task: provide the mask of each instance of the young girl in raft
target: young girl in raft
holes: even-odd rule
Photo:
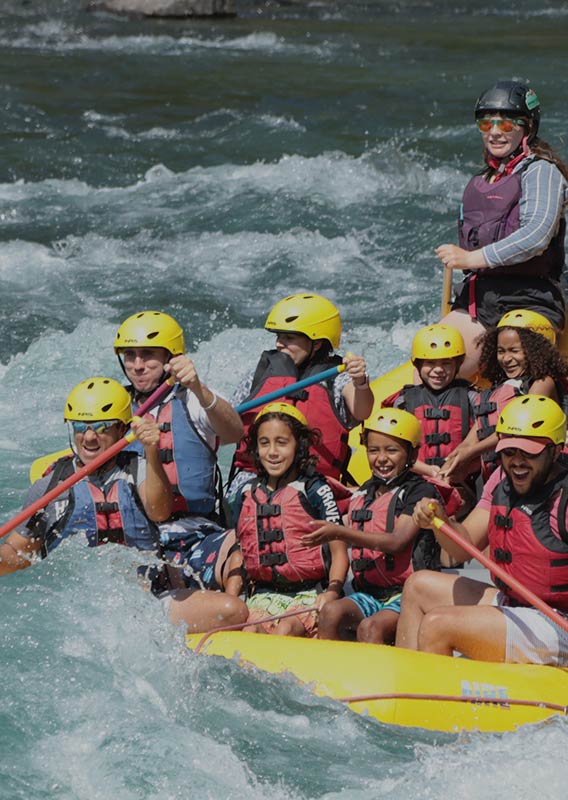
[[[325,522],[316,530],[303,536],[302,542],[307,548],[340,542],[351,545],[351,565],[355,593],[326,604],[319,614],[318,638],[366,641],[379,644],[393,644],[400,611],[401,592],[406,579],[415,569],[440,569],[440,549],[432,532],[419,529],[412,520],[414,505],[424,497],[441,500],[440,494],[433,484],[411,471],[417,456],[422,434],[420,423],[413,415],[401,409],[385,408],[373,413],[365,422],[362,435],[372,476],[353,496],[350,502],[347,526]]]
[[[495,428],[501,410],[513,397],[528,394],[537,394],[549,397],[562,406],[564,398],[564,387],[568,373],[568,363],[555,347],[556,332],[548,319],[539,313],[524,308],[505,313],[495,328],[490,329],[480,338],[481,348],[480,365],[481,375],[491,382],[491,388],[481,391],[475,413],[476,421],[464,442],[449,455],[440,473],[441,478],[456,480],[472,462],[481,456],[483,481],[487,480],[498,464],[498,458],[494,451],[498,441]]]
[[[341,595],[348,568],[347,548],[339,540],[309,550],[301,546],[301,536],[310,531],[315,519],[338,523],[341,518],[331,489],[323,477],[315,472],[310,449],[317,441],[317,432],[309,428],[305,416],[289,403],[270,403],[258,414],[248,434],[247,445],[258,471],[258,477],[241,489],[236,499],[236,534],[241,551],[234,553],[229,566],[232,571],[240,559],[244,567],[248,594],[249,622],[294,610],[311,607],[323,608],[325,604]],[[317,615],[314,611],[248,628],[247,631],[296,636],[315,636]]]

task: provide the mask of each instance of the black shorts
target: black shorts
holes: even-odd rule
[[[565,321],[565,302],[559,282],[547,278],[529,277],[506,278],[500,277],[493,278],[480,274],[476,277],[475,291],[477,310],[477,318],[482,325],[487,328],[496,326],[503,315],[509,311],[517,309],[529,309],[543,315],[559,330],[563,329]],[[471,275],[467,275],[457,290],[452,306],[452,310],[469,310],[469,286]]]

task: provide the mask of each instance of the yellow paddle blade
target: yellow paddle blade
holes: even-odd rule
[[[379,409],[383,400],[396,392],[404,385],[413,383],[413,365],[408,361],[371,382],[371,387],[375,399],[373,412]],[[361,426],[357,425],[349,434],[349,444],[353,452],[347,469],[359,486],[371,476],[365,449],[360,443]]]
[[[30,469],[30,480],[32,484],[37,480],[42,477],[43,473],[56,461],[61,458],[72,454],[72,450],[69,448],[64,449],[38,458],[32,463]]]

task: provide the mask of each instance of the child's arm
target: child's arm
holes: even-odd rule
[[[425,462],[418,459],[412,467],[412,472],[425,477],[438,478],[440,474],[441,468],[440,466],[432,464],[428,464]]]
[[[337,541],[330,541],[331,564],[329,574],[329,580],[327,589],[317,597],[316,604],[319,610],[328,602],[338,599],[342,592],[349,565],[349,560],[346,546],[343,542]]]
[[[337,541],[359,547],[365,547],[391,554],[396,554],[405,550],[415,537],[420,529],[413,524],[411,515],[401,514],[396,523],[392,533],[371,533],[354,529],[346,526],[314,521],[314,525],[320,525],[320,527],[302,537],[303,546],[310,547],[320,545],[324,543]]]
[[[482,440],[478,440],[477,431],[477,427],[474,423],[467,436],[446,458],[445,462],[440,469],[438,477],[442,480],[448,480],[457,471],[458,467],[463,468],[480,456],[485,453],[495,449],[498,441],[498,436],[494,433]]]
[[[226,594],[237,597],[243,592],[244,586],[244,563],[240,547],[236,547],[229,557],[224,572],[223,580],[224,586],[224,590]]]
[[[540,379],[534,381],[529,390],[529,394],[537,394],[546,396],[554,400],[558,403],[559,399],[558,394],[554,380],[551,376],[547,376],[546,378]]]
[[[357,420],[361,421],[367,418],[371,414],[374,402],[374,396],[369,384],[368,375],[366,371],[366,364],[363,357],[350,354],[343,359],[347,372],[351,379],[343,388],[342,393],[346,406],[353,417]]]

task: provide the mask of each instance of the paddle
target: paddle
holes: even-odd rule
[[[441,309],[441,318],[445,317],[450,311],[452,288],[453,270],[446,267],[444,267],[442,298]]]
[[[341,364],[321,372],[292,384],[254,398],[236,406],[235,409],[239,414],[254,408],[290,394],[296,391],[335,376],[345,370],[345,365]]]
[[[562,629],[568,632],[568,620],[558,613],[545,602],[508,573],[491,559],[484,554],[470,542],[466,540],[450,525],[435,515],[433,521],[434,526],[477,560],[522,597],[526,602],[539,610]]]
[[[0,527],[0,539],[38,511],[43,508],[76,483],[96,470],[122,450],[136,438],[134,431],[128,431],[121,439],[95,458],[89,464],[82,467],[72,475],[27,507],[23,509],[14,517]],[[173,383],[169,379],[160,385],[137,410],[137,416],[141,416],[149,410],[170,390]]]
[[[90,474],[123,449],[128,444],[136,438],[133,432],[128,432],[122,439],[96,458],[88,465],[80,469],[45,495],[26,508],[21,510],[16,516],[0,527],[0,539],[16,527],[80,480]],[[345,365],[341,364],[277,390],[250,400],[235,407],[236,412],[241,413],[264,404],[295,391],[335,376],[345,370]],[[137,416],[141,416],[153,407],[172,385],[168,380],[152,393],[148,399],[137,409]],[[54,461],[60,455],[61,451],[54,455]]]

